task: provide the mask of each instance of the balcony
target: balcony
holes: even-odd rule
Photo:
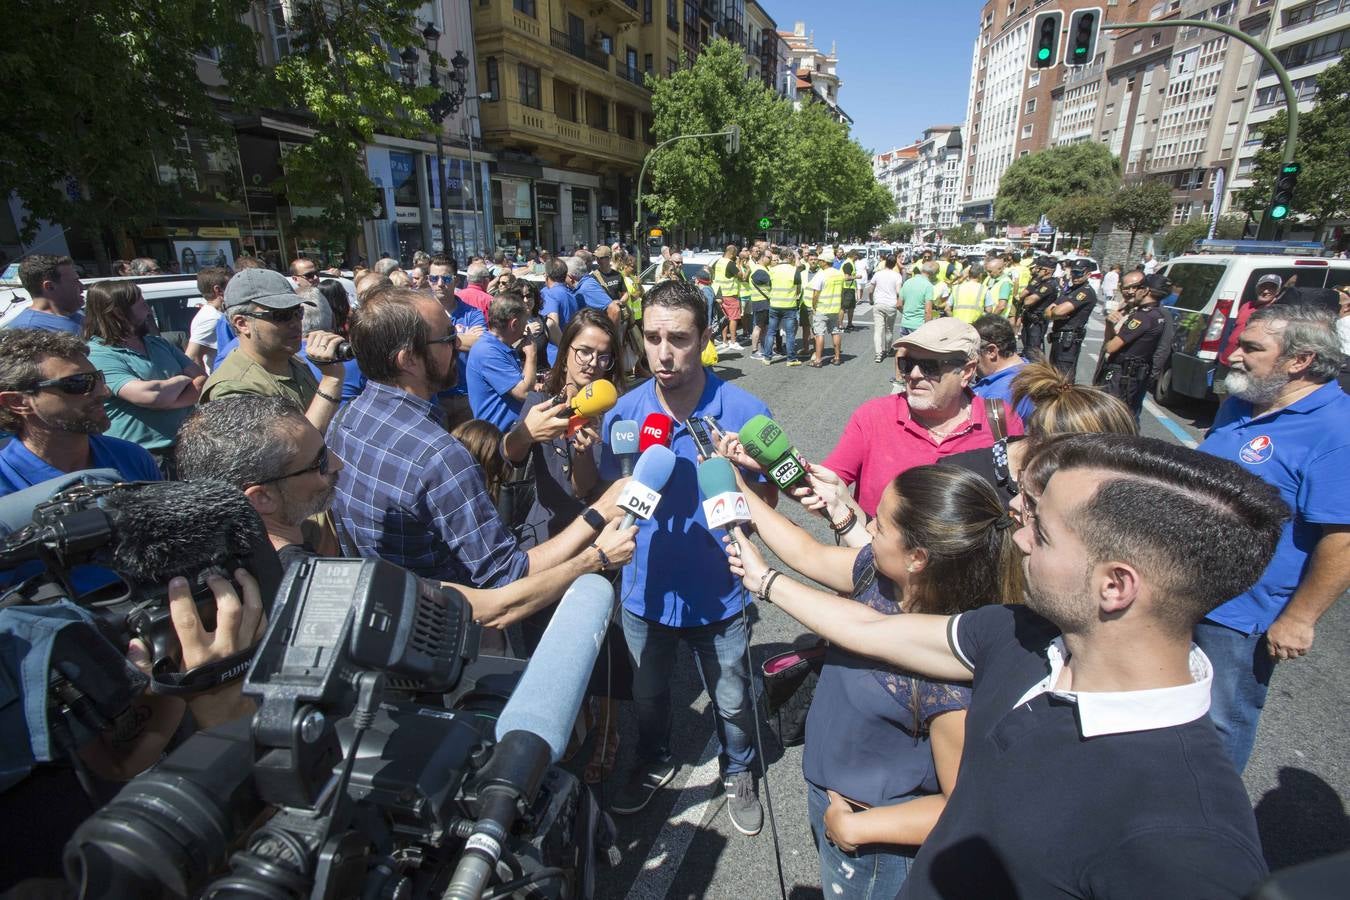
[[[646,149],[640,142],[582,122],[574,122],[558,117],[550,110],[537,110],[512,99],[482,105],[482,122],[485,140],[502,139],[508,135],[513,145],[533,141],[544,147],[579,155],[588,155],[605,161],[636,165],[642,162]]]
[[[603,49],[567,33],[556,29],[551,29],[551,45],[555,48],[590,63],[607,72],[609,71],[609,56]]]
[[[615,71],[620,79],[630,82],[639,87],[646,89],[645,74],[641,69],[616,60]]]
[[[597,0],[597,3],[593,4],[591,8],[596,11],[606,11],[621,25],[639,22],[641,17],[637,5],[637,0]]]

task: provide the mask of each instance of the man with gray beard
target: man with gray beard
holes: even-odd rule
[[[1226,386],[1229,394],[1199,450],[1235,462],[1276,487],[1295,514],[1285,525],[1274,557],[1254,587],[1218,607],[1195,627],[1195,641],[1212,661],[1215,671],[1210,714],[1239,773],[1245,766],[1254,742],[1260,714],[1277,661],[1298,659],[1310,652],[1318,620],[1350,586],[1350,399],[1336,381],[1342,358],[1331,314],[1310,306],[1275,304],[1254,311],[1232,352]]]

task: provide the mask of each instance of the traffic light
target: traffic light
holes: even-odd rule
[[[761,231],[766,231],[772,228],[774,224],[773,219],[768,216],[762,216],[758,221],[758,225]]]
[[[1053,68],[1059,59],[1057,52],[1063,19],[1063,14],[1059,11],[1051,11],[1038,14],[1034,22],[1032,31],[1030,68],[1035,69]]]
[[[1283,165],[1276,179],[1271,204],[1267,212],[1270,218],[1277,221],[1287,218],[1292,208],[1293,197],[1300,168],[1299,163],[1289,163]]]
[[[728,129],[729,133],[726,136],[726,150],[728,154],[735,154],[739,152],[740,146],[741,130],[739,125],[732,124]]]
[[[1068,66],[1082,66],[1091,64],[1094,59],[1099,29],[1102,17],[1100,8],[1079,9],[1071,14],[1063,62]]]

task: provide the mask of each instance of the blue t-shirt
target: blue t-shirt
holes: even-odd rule
[[[490,332],[485,332],[469,351],[467,367],[468,394],[474,417],[490,422],[505,432],[516,422],[524,401],[509,394],[522,380],[522,368],[513,350]]]
[[[1278,488],[1294,515],[1284,528],[1272,560],[1254,587],[1217,608],[1206,618],[1248,634],[1263,633],[1284,609],[1306,571],[1308,559],[1321,536],[1322,526],[1350,524],[1350,398],[1334,380],[1287,407],[1253,420],[1251,403],[1232,397],[1225,401],[1199,450],[1236,463]]]
[[[578,307],[584,306],[599,310],[604,312],[615,300],[600,281],[598,273],[592,273],[583,277],[578,283],[575,294]]]
[[[684,422],[675,424],[671,446],[678,459],[668,482],[659,492],[663,497],[651,520],[639,521],[633,562],[623,568],[620,594],[624,599],[624,607],[637,616],[672,627],[694,627],[720,622],[738,613],[742,605],[740,583],[730,575],[720,535],[708,530],[697,479],[697,447]],[[706,369],[706,385],[692,415],[716,417],[723,431],[736,432],[754,415],[772,416],[766,404],[746,391],[722,381]],[[600,434],[608,435],[615,420],[631,419],[642,425],[649,413],[667,414],[657,398],[654,380],[650,380],[621,397],[615,407],[606,415]],[[607,442],[602,450],[600,475],[605,481],[619,478],[621,469]]]
[[[560,331],[565,330],[578,308],[578,300],[571,290],[564,285],[555,284],[544,288],[541,292],[541,317],[545,319],[556,312]],[[550,342],[546,349],[548,363],[550,367],[556,362],[557,347]]]
[[[7,328],[26,328],[70,333],[80,335],[84,319],[82,312],[77,311],[68,317],[33,309],[30,307],[19,314],[6,325]]]
[[[368,380],[360,370],[356,360],[352,359],[344,362],[344,382],[340,397],[343,402],[349,401],[360,395],[365,388]],[[305,363],[317,382],[322,380],[323,375],[317,366],[309,360],[303,342],[298,355]]]
[[[1002,399],[1008,408],[1012,408],[1012,380],[1028,363],[1022,359],[1017,365],[988,376],[982,376],[971,385],[971,390],[975,395],[988,399]],[[1015,409],[1016,414],[1025,422],[1034,409],[1034,405],[1027,396]]]
[[[454,310],[448,313],[456,333],[461,335],[475,327],[483,328],[486,337],[486,320],[484,314],[476,308],[459,299]],[[470,351],[461,348],[457,354],[456,365],[458,369],[458,378],[455,386],[440,393],[438,397],[454,395],[468,396],[467,360]]]
[[[238,346],[238,338],[229,322],[229,315],[223,314],[217,319],[215,330],[217,352],[213,366],[218,368],[222,361]]]

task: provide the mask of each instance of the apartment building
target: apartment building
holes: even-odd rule
[[[897,204],[896,221],[907,222],[915,226],[917,239],[957,224],[957,195],[960,181],[962,146],[960,125],[939,125],[925,129],[921,138],[912,144],[902,148],[896,148],[873,157],[873,176],[890,191]]]
[[[839,104],[839,92],[843,83],[838,74],[838,59],[836,47],[833,43],[828,54],[816,48],[814,32],[808,32],[805,22],[796,21],[791,32],[778,32],[787,45],[788,66],[795,75],[795,108],[800,109],[803,102],[818,102],[824,104],[836,120],[845,124],[851,124],[852,119]]]

